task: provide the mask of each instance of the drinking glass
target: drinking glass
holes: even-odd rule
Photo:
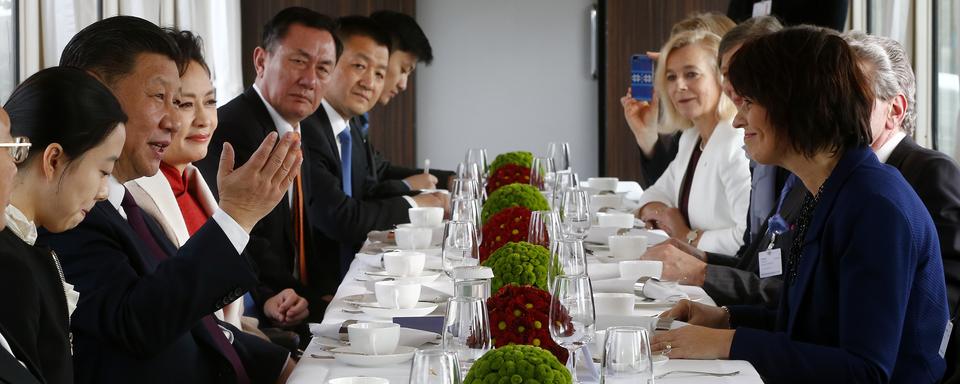
[[[571,373],[574,383],[579,383],[576,373],[576,362],[575,351],[589,343],[594,335],[596,317],[594,309],[592,289],[589,278],[585,275],[562,275],[555,278],[551,291],[553,299],[550,305],[548,326],[552,339],[559,345],[570,351],[567,366]]]
[[[586,257],[582,241],[575,239],[562,239],[551,248],[551,255],[549,262],[547,277],[548,286],[554,281],[557,276],[566,275],[587,275]]]
[[[455,178],[450,190],[452,199],[457,199],[461,198],[468,199],[480,199],[480,188],[476,179]]]
[[[648,329],[641,327],[624,327],[612,327],[607,329],[601,371],[600,383],[605,384],[621,383],[625,384],[644,383],[653,383],[653,364]]]
[[[442,347],[445,352],[452,352],[456,354],[462,372],[467,372],[472,364],[493,347],[488,316],[485,301],[479,297],[453,297],[447,300],[447,309],[442,330]]]
[[[554,178],[554,186],[552,189],[553,195],[550,201],[552,207],[558,208],[560,204],[560,199],[565,191],[569,189],[578,187],[579,185],[578,175],[570,170],[565,171],[556,171]]]
[[[445,224],[441,248],[442,254],[442,268],[449,278],[453,278],[453,268],[463,266],[474,266],[479,265],[479,239],[473,223],[465,221],[450,221]]]
[[[486,200],[486,192],[485,188],[486,184],[486,179],[478,164],[474,163],[459,163],[457,169],[457,177],[464,179],[475,180],[478,187],[477,191],[481,204]]]
[[[458,359],[455,353],[445,351],[439,348],[434,348],[430,349],[421,349],[416,351],[414,356],[410,374],[410,384],[460,384],[462,379]]]
[[[475,229],[477,233],[478,241],[482,242],[481,209],[479,201],[474,198],[456,198],[451,201],[451,221],[458,221],[473,223]]]
[[[589,194],[585,190],[578,188],[573,188],[565,190],[562,196],[559,211],[561,216],[561,220],[564,237],[581,240],[585,239],[591,224],[590,219]]]
[[[570,154],[570,145],[566,142],[550,142],[548,145],[548,156],[553,158],[555,169],[559,171],[565,171],[571,169]]]
[[[554,171],[553,159],[548,157],[537,157],[532,160],[530,175],[530,184],[542,192],[549,199],[549,194],[553,188],[552,182]]]
[[[528,229],[528,233],[527,242],[539,245],[551,250],[553,245],[562,238],[559,215],[556,211],[552,210],[532,211],[530,222]]]
[[[470,148],[467,152],[465,159],[465,164],[477,164],[480,172],[480,175],[484,178],[488,177],[488,170],[487,153],[486,149],[480,148]]]

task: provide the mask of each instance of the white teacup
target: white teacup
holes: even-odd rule
[[[623,293],[593,293],[594,307],[598,315],[604,314],[615,315],[627,315],[632,314],[636,298],[635,294]]]
[[[621,278],[638,279],[645,276],[653,277],[659,279],[661,275],[663,266],[661,261],[641,260],[631,260],[627,261],[621,261],[619,264]]]
[[[424,249],[430,246],[433,234],[433,230],[428,227],[398,227],[395,231],[395,237],[397,245],[400,249],[411,250]]]
[[[425,254],[421,252],[411,251],[392,251],[383,253],[383,261],[386,272],[391,275],[398,276],[416,276],[420,275],[424,268],[425,262]]]
[[[442,224],[428,228],[431,230],[431,236],[430,245],[440,245],[442,241],[443,233],[444,226]],[[405,223],[396,225],[396,229],[405,228],[420,228],[422,227],[417,227],[410,223]],[[426,226],[422,228],[427,228]]]
[[[629,213],[613,212],[605,213],[601,212],[597,214],[598,222],[598,226],[603,227],[632,228],[634,224],[634,215]]]
[[[369,322],[367,323],[356,323],[348,325],[347,330],[351,347],[360,353],[371,355],[377,355],[390,354],[396,351],[399,342],[400,328],[400,324],[390,323],[383,323]]]
[[[417,283],[398,281],[379,281],[374,284],[374,290],[378,305],[385,308],[400,309],[407,309],[415,307],[420,296],[421,285]]]
[[[590,207],[595,211],[599,211],[604,208],[621,209],[623,202],[623,198],[621,195],[612,195],[591,195]]]
[[[440,225],[442,222],[444,213],[444,209],[439,207],[417,207],[415,208],[409,208],[408,212],[410,223],[417,227],[432,227]]]
[[[619,179],[614,177],[592,177],[587,179],[589,188],[594,189],[600,191],[616,191]]]
[[[615,258],[622,259],[630,258],[639,259],[645,252],[648,246],[646,236],[642,235],[616,235],[607,237],[611,253]]]

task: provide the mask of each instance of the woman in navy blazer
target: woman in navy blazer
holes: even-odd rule
[[[808,191],[798,219],[784,235],[791,236],[790,247],[772,251],[783,256],[782,269],[786,285],[777,311],[752,306],[713,308],[684,300],[666,314],[696,324],[654,337],[652,347],[674,358],[726,358],[750,361],[768,382],[938,382],[945,369],[943,350],[948,313],[939,244],[933,222],[921,201],[896,169],[880,163],[868,147],[871,140],[869,125],[874,97],[850,47],[833,32],[810,27],[795,27],[745,43],[734,57],[728,72],[740,110],[733,124],[745,130],[746,149],[757,162],[781,166],[791,171]]]

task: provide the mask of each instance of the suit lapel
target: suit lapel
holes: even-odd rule
[[[243,96],[246,101],[251,107],[254,115],[263,131],[262,132],[262,137],[258,140],[256,145],[258,146],[260,141],[269,133],[277,130],[275,125],[263,101],[257,93],[257,92],[251,85],[243,94]]]
[[[326,112],[324,107],[322,105],[317,110],[314,115],[316,123],[316,128],[313,133],[316,134],[325,139],[326,148],[322,148],[322,142],[316,143],[321,145],[317,149],[328,153],[330,158],[336,163],[336,174],[342,179],[343,176],[341,170],[342,167],[338,149],[337,148],[337,140],[333,133],[333,129],[330,123],[330,119]]]
[[[893,150],[885,163],[900,169],[909,153],[913,152],[913,147],[917,146],[909,136],[905,136],[902,140]]]

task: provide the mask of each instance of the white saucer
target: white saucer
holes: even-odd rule
[[[413,308],[401,309],[389,308],[365,305],[360,307],[363,312],[375,317],[382,318],[405,317],[418,317],[425,316],[433,312],[438,306],[438,304],[422,302],[418,302]]]
[[[384,271],[371,271],[365,272],[371,281],[377,281],[389,278],[399,281],[424,284],[435,280],[440,276],[440,272],[437,272],[424,270],[419,275],[405,276],[394,275]]]
[[[360,354],[350,347],[342,347],[333,349],[329,352],[333,354],[335,359],[349,365],[365,367],[371,367],[375,366],[380,367],[388,365],[401,363],[410,360],[414,354],[417,348],[406,346],[398,346],[394,353],[383,355],[372,355]]]
[[[669,357],[661,354],[655,354],[652,358],[653,364],[655,366],[659,366],[663,365],[667,362],[669,361]]]
[[[357,294],[344,297],[342,301],[347,304],[360,306],[367,305],[377,305],[376,298],[374,294]]]

